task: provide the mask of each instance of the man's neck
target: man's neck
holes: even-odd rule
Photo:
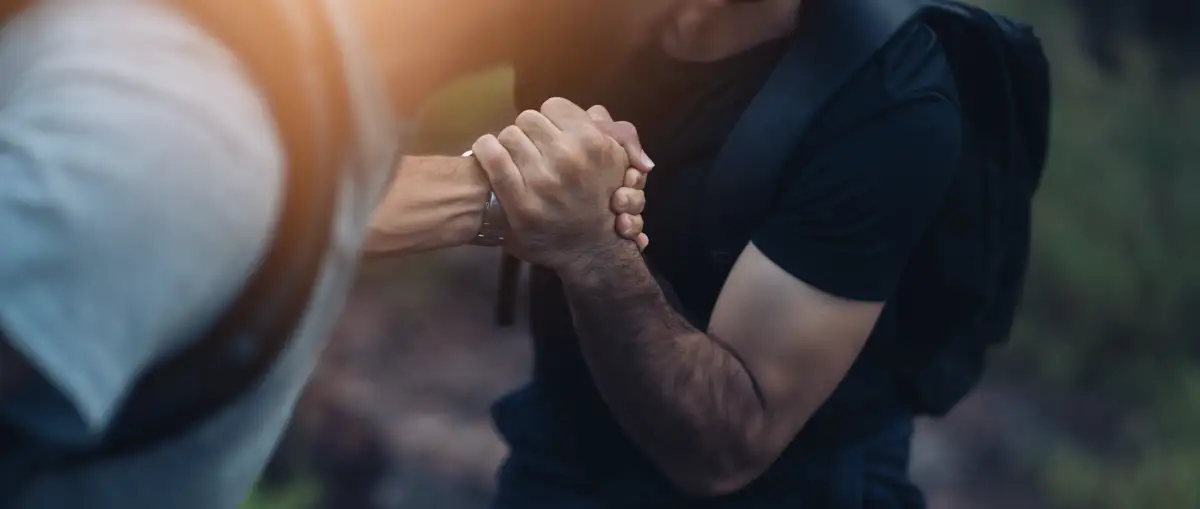
[[[747,50],[765,42],[789,35],[793,32],[802,0],[764,0],[760,2],[724,4],[717,6],[699,3],[681,13],[674,23],[670,25],[662,38],[662,47],[666,53],[680,60],[702,62],[720,60]]]
[[[504,32],[494,27],[510,26],[507,22],[513,15],[515,2],[496,0],[350,0],[345,3],[351,7],[376,67],[385,80],[398,114],[413,115],[429,96],[450,82],[465,75],[504,63],[511,54],[510,42]]]

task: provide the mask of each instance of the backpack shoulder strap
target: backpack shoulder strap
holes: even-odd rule
[[[791,46],[736,124],[721,150],[706,183],[703,215],[707,230],[710,261],[729,270],[751,239],[753,225],[765,219],[774,203],[777,188],[799,142],[823,108],[845,83],[877,53],[900,27],[917,14],[921,6],[920,0],[837,0],[814,2],[804,11]],[[737,225],[734,229],[720,225]]]
[[[174,5],[235,53],[266,97],[285,153],[287,170],[281,185],[281,208],[267,252],[234,301],[227,306],[216,322],[188,348],[151,368],[137,382],[98,447],[80,451],[45,450],[30,443],[18,453],[24,480],[39,470],[65,467],[142,451],[174,437],[208,419],[254,388],[288,345],[307,309],[329,245],[343,152],[351,135],[348,93],[341,68],[340,52],[321,1],[256,0],[178,0]],[[6,480],[5,485],[20,487],[21,479]]]

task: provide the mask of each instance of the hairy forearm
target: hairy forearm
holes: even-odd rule
[[[638,253],[630,247],[607,256],[599,256],[560,271],[575,320],[581,348],[603,397],[627,432],[683,489],[697,495],[710,495],[730,491],[745,481],[743,474],[757,469],[750,445],[762,426],[765,409],[752,377],[737,357],[720,342],[693,327],[673,309]]]
[[[404,158],[390,188],[374,211],[364,249],[367,254],[381,255],[403,254],[468,244],[480,230],[484,206],[491,186],[475,158],[462,157],[428,156]]]

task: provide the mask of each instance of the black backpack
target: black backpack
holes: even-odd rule
[[[85,449],[62,449],[60,445],[39,443],[36,436],[15,427],[0,425],[0,507],[7,507],[38,472],[143,451],[192,429],[255,387],[290,341],[312,296],[329,243],[344,153],[351,137],[349,99],[342,71],[340,49],[320,3],[279,0],[177,0],[169,3],[222,42],[239,58],[265,95],[276,122],[288,165],[282,191],[282,206],[270,246],[253,275],[215,323],[193,344],[172,358],[153,366],[140,378],[97,446]],[[3,20],[29,2],[4,2]]]
[[[1029,26],[963,3],[939,0],[837,0],[812,2],[793,45],[738,122],[721,151],[708,183],[704,221],[710,225],[709,259],[727,275],[738,255],[748,245],[753,227],[717,227],[732,224],[753,226],[766,220],[799,141],[833,95],[905,24],[918,18],[936,32],[947,53],[958,86],[965,123],[963,159],[950,190],[947,206],[961,214],[947,214],[928,230],[907,267],[896,298],[889,305],[895,307],[900,336],[881,358],[899,376],[904,403],[920,414],[943,415],[977,384],[988,347],[1008,339],[1022,287],[1030,248],[1032,198],[1039,184],[1047,155],[1050,94],[1048,64],[1039,41]],[[966,253],[983,263],[978,267],[950,267],[939,261],[962,253],[963,246],[940,241],[946,233],[977,236],[982,252]],[[919,288],[921,298],[910,298]]]

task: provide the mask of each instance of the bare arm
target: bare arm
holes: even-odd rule
[[[487,175],[475,157],[410,156],[403,159],[391,186],[374,213],[363,251],[369,255],[413,253],[468,244],[480,230],[484,206],[492,187]],[[632,167],[626,171],[622,188],[617,191],[610,204],[611,212],[617,216],[615,227],[619,235],[637,242],[643,249],[649,241],[642,232],[643,224],[640,215],[644,205],[644,195],[641,190],[654,164],[643,151],[633,126],[626,122],[613,122],[601,106],[592,108],[596,115],[592,118],[594,126],[622,146]]]
[[[411,253],[463,245],[469,243],[479,231],[484,208],[491,186],[475,158],[440,156],[411,156],[404,158],[390,188],[375,211],[364,247],[366,254]]]
[[[866,342],[921,236],[939,208],[957,164],[960,118],[955,104],[938,95],[921,95],[860,126],[859,140],[893,140],[865,153],[852,140],[825,148],[829,152],[784,194],[771,218],[760,227],[724,282],[706,331],[696,329],[670,306],[639,256],[625,248],[599,251],[597,255],[559,269],[575,319],[583,354],[603,397],[628,433],[682,489],[696,496],[716,496],[741,489],[769,468],[841,382]]]
[[[859,137],[831,147],[804,178],[792,187],[740,257],[726,280],[713,311],[708,330],[697,329],[672,308],[636,249],[605,232],[601,202],[585,183],[622,164],[576,106],[560,98],[547,101],[540,114],[526,113],[519,129],[476,144],[486,171],[493,175],[497,193],[513,205],[514,242],[530,249],[523,253],[557,272],[563,281],[584,357],[601,395],[625,431],[682,491],[703,498],[739,491],[768,469],[842,380],[868,338],[913,249],[940,204],[957,163],[960,119],[955,104],[937,95],[918,97],[861,127]],[[896,141],[873,151],[861,151],[860,139]],[[570,180],[547,178],[547,167],[578,176]],[[595,232],[591,238],[562,235],[562,231]]]
[[[625,248],[560,269],[585,358],[601,393],[626,431],[684,492],[705,498],[739,490],[766,469],[838,384],[861,349],[882,307],[882,303],[849,301],[828,295],[790,276],[751,246],[741,257],[718,300],[709,331],[697,330],[671,307],[638,254]]]

